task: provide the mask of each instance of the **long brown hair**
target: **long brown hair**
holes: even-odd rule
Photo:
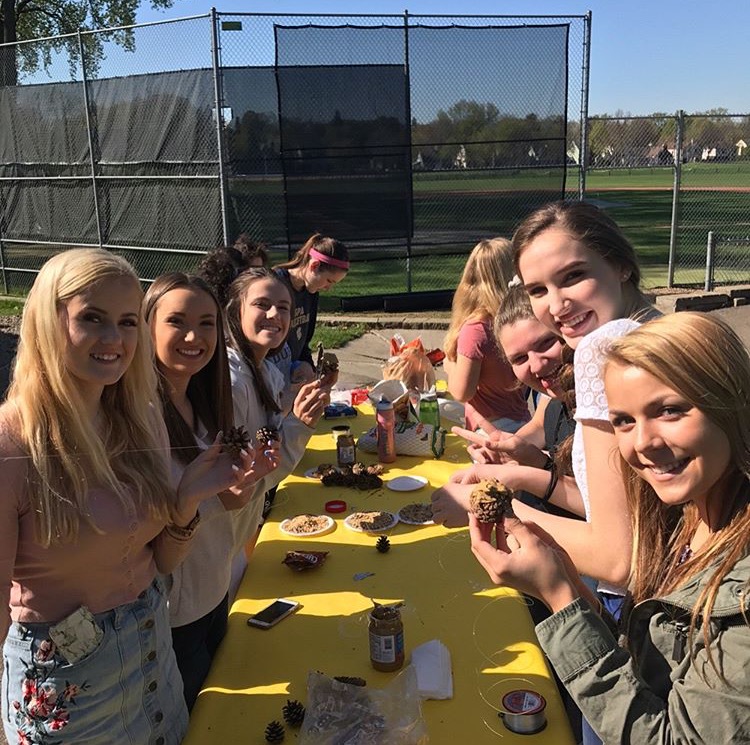
[[[519,268],[520,256],[528,245],[545,230],[555,227],[564,230],[592,251],[614,266],[628,273],[625,289],[629,316],[640,319],[651,307],[640,289],[641,273],[635,249],[618,225],[607,213],[590,203],[579,201],[560,201],[547,204],[528,215],[517,228],[513,236],[514,261],[517,272],[521,275]]]
[[[271,270],[264,267],[252,267],[241,273],[228,288],[227,295],[227,304],[225,310],[227,337],[229,345],[236,350],[250,370],[257,391],[265,410],[278,414],[282,409],[269,387],[262,372],[257,363],[251,346],[244,334],[242,328],[242,308],[246,295],[253,284],[261,279],[268,279],[278,283],[289,293],[291,308],[291,316],[294,312],[294,301],[289,286]],[[283,344],[276,349],[269,351],[269,355],[274,354]]]
[[[730,466],[709,498],[722,500],[719,523],[714,526],[707,541],[697,554],[680,563],[680,550],[689,543],[699,522],[698,509],[692,504],[670,507],[661,502],[653,488],[626,466],[623,470],[633,526],[634,546],[631,565],[631,591],[635,602],[673,592],[707,568],[716,565],[691,611],[691,632],[700,626],[708,650],[710,635],[710,618],[720,584],[732,568],[750,550],[750,362],[747,351],[733,330],[718,318],[699,313],[680,312],[653,320],[612,343],[608,353],[608,363],[640,368],[677,392],[724,432],[730,445]]]
[[[143,302],[143,311],[146,322],[151,323],[160,299],[174,289],[188,289],[202,291],[213,300],[217,313],[217,341],[213,356],[200,371],[191,377],[187,389],[187,396],[191,403],[196,417],[203,423],[212,439],[216,437],[218,431],[228,431],[233,422],[231,384],[226,352],[226,344],[223,327],[223,314],[220,304],[207,282],[200,277],[179,272],[174,272],[158,276],[148,289]],[[190,424],[186,422],[172,401],[166,386],[164,375],[159,375],[159,391],[173,455],[183,464],[189,464],[200,452],[195,440],[195,435]],[[156,359],[157,369],[161,370],[160,360]]]
[[[309,237],[303,245],[289,261],[278,264],[273,267],[275,269],[285,269],[287,270],[305,266],[311,261],[310,252],[313,249],[329,257],[339,261],[348,261],[349,257],[347,248],[343,243],[333,238],[325,236],[319,233],[315,233]],[[321,262],[319,267],[321,271],[330,271],[336,267]]]

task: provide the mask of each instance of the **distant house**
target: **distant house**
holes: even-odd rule
[[[465,146],[461,145],[456,156],[454,160],[454,168],[467,169],[467,159]]]
[[[734,153],[730,148],[724,147],[704,147],[702,152],[701,161],[728,161],[734,159]]]

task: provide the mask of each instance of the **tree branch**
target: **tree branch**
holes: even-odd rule
[[[26,10],[31,13],[39,13],[48,17],[59,23],[62,23],[63,19],[62,15],[59,15],[45,9],[37,6],[33,6],[29,5]]]

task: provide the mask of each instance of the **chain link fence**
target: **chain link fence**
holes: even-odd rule
[[[750,116],[721,113],[689,116],[677,111],[674,115],[643,117],[590,117],[587,123],[588,158],[585,179],[585,197],[606,208],[623,227],[637,248],[651,284],[692,287],[750,283],[750,255],[747,238],[750,231]],[[710,233],[716,233],[713,245],[709,240]]]
[[[454,288],[468,251],[483,237],[509,233],[524,213],[547,200],[580,194],[583,175],[578,166],[587,99],[590,16],[484,17],[471,16],[214,14],[0,46],[0,254],[5,292],[25,291],[45,258],[63,246],[100,245],[125,254],[145,280],[171,269],[192,269],[203,252],[244,232],[271,245],[272,260],[286,258],[312,231],[321,230],[348,242],[355,264],[341,291],[354,296]]]

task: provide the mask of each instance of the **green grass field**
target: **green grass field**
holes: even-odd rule
[[[414,172],[413,184],[415,232],[410,263],[412,292],[455,288],[468,252],[480,237],[511,235],[520,217],[535,205],[559,195],[560,173],[541,169],[532,171],[482,172]],[[703,284],[707,231],[744,235],[750,234],[750,160],[727,163],[691,163],[683,165],[678,220],[675,285]],[[586,197],[608,211],[635,245],[644,269],[644,284],[648,287],[666,286],[672,209],[673,170],[668,168],[589,170],[586,180]],[[283,185],[280,177],[233,180],[230,188],[234,230],[248,226],[268,243],[285,244]],[[335,307],[338,298],[407,292],[407,261],[404,246],[396,248],[380,247],[354,251],[355,261],[347,280],[336,288],[336,296],[327,298],[324,306]],[[369,194],[381,187],[379,180],[312,179],[310,189],[329,189],[333,183],[336,191],[327,195],[329,199],[367,200]],[[171,253],[145,255],[134,252],[127,257],[135,261],[141,276],[151,277],[169,268],[192,269],[196,259]],[[47,248],[5,243],[4,262],[6,267],[37,266],[48,252]],[[746,247],[730,251],[724,267],[716,275],[728,281],[750,282],[750,260]],[[9,293],[23,294],[34,275],[6,272]],[[567,175],[567,194],[574,195],[578,184],[578,172],[572,168]],[[283,249],[272,251],[272,262],[285,258]]]

